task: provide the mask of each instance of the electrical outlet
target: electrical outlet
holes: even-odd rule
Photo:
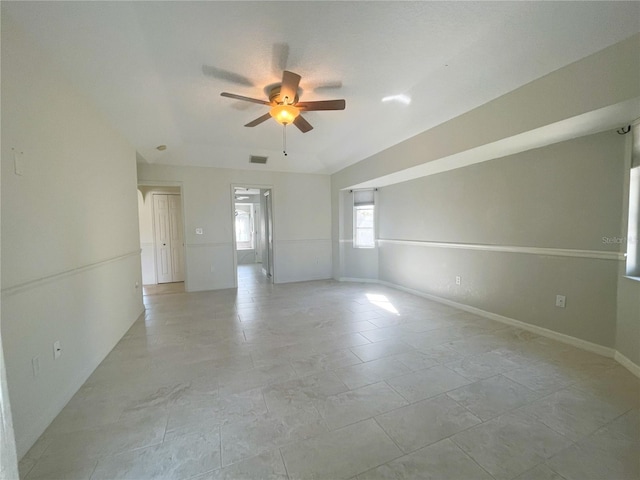
[[[60,341],[55,341],[53,344],[53,350],[54,360],[56,360],[61,357],[62,351],[61,345]]]
[[[565,308],[566,304],[566,296],[562,295],[557,295],[556,297],[556,301],[555,306],[559,308]]]
[[[38,377],[40,373],[40,361],[39,356],[34,356],[32,359],[32,365],[33,375],[34,377]]]
[[[202,235],[203,233],[203,228],[199,227],[198,227],[195,229],[195,233],[198,235]]]
[[[456,276],[455,279],[456,285],[461,285],[461,276]]]

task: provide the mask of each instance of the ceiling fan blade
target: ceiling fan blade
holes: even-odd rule
[[[298,102],[295,106],[301,110],[308,111],[333,110],[344,110],[346,106],[346,101],[343,99],[339,100],[314,101],[306,102]]]
[[[315,84],[311,86],[309,88],[315,92],[319,92],[327,90],[340,89],[341,89],[343,85],[341,81],[337,80],[335,81],[330,81],[319,84]]]
[[[274,74],[278,75],[278,74],[286,69],[290,51],[290,46],[286,43],[274,43],[272,50],[272,66]]]
[[[280,92],[280,98],[284,101],[284,97],[288,97],[288,101],[285,103],[292,104],[296,97],[299,84],[301,76],[295,73],[285,70],[283,73],[283,77]]]
[[[301,132],[305,133],[313,129],[313,126],[305,119],[300,115],[298,115],[295,119],[293,123]]]
[[[267,113],[250,122],[245,125],[245,127],[254,127],[262,123],[271,118],[271,114]]]
[[[215,78],[245,86],[254,86],[253,82],[246,77],[234,72],[218,68],[214,66],[210,65],[203,65],[202,68],[203,74]]]
[[[222,92],[220,95],[224,97],[251,102],[254,103],[266,105],[270,105],[271,104],[267,101],[253,98],[234,94],[226,92]]]

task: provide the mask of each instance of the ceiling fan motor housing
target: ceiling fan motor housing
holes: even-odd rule
[[[280,86],[276,86],[271,89],[269,96],[269,101],[273,103],[280,104],[284,103],[284,99],[280,98],[280,94],[281,88]],[[295,105],[299,100],[299,95],[296,93],[295,97],[292,101],[290,98],[287,104],[291,105]]]

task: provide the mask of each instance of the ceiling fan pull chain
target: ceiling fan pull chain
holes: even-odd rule
[[[286,150],[286,128],[287,124],[283,124],[283,150],[284,156],[286,156],[288,155]]]

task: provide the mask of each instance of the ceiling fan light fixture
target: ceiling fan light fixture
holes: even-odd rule
[[[299,114],[300,110],[296,107],[292,105],[284,104],[279,104],[272,107],[269,112],[272,117],[278,122],[283,125],[291,124]]]

